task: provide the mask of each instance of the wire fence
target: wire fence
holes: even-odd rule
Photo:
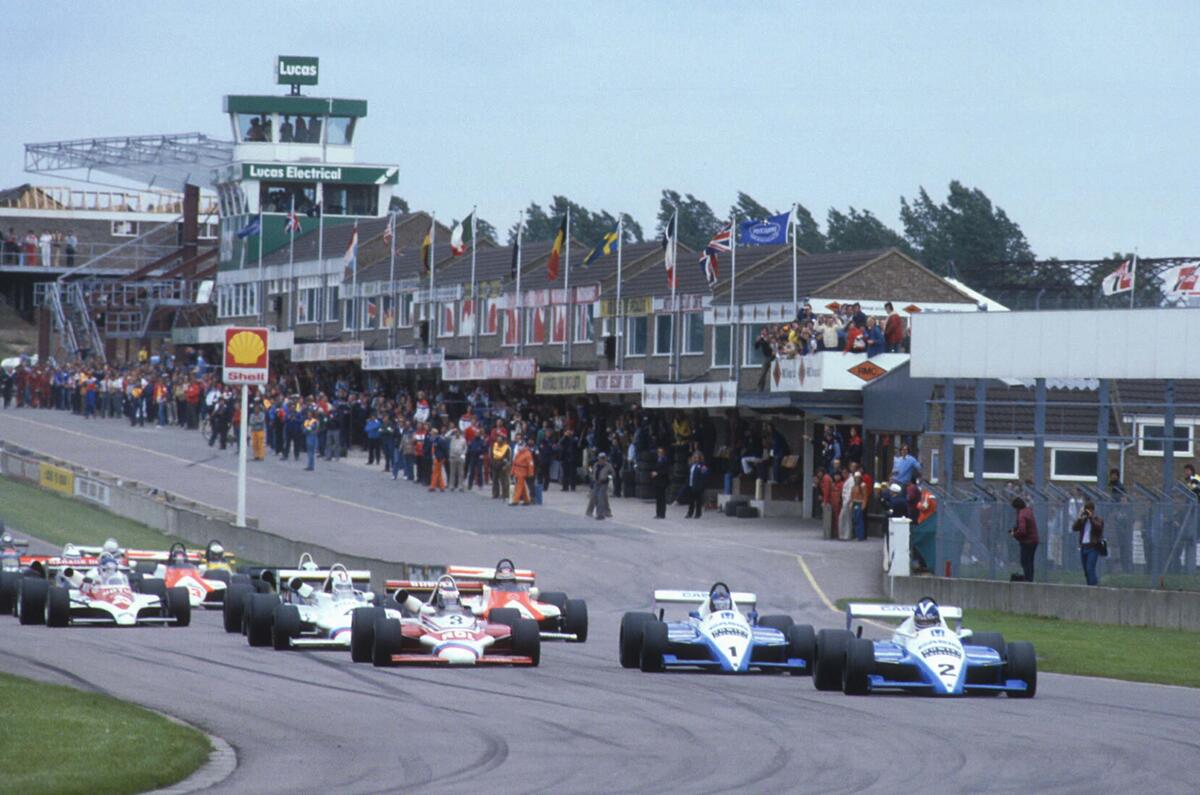
[[[933,527],[917,528],[934,536],[935,561],[926,561],[934,575],[1008,581],[1021,572],[1018,543],[1009,535],[1017,520],[1012,498],[1021,497],[1033,510],[1041,540],[1035,554],[1035,582],[1085,584],[1078,539],[1071,527],[1088,500],[1095,504],[1095,514],[1103,520],[1109,554],[1098,565],[1101,586],[1200,590],[1197,560],[1200,553],[1200,500],[1182,484],[1177,484],[1167,493],[1139,486],[1119,498],[1084,484],[1067,490],[1050,483],[1042,493],[1029,486],[994,488],[971,485],[944,490],[930,486],[938,500]]]

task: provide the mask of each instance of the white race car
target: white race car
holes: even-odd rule
[[[51,627],[64,627],[74,624],[109,624],[119,626],[132,626],[142,624],[165,624],[182,627],[190,624],[191,606],[186,588],[167,588],[161,580],[144,579],[139,582],[139,590],[134,590],[126,573],[111,558],[83,574],[69,566],[45,571],[53,579],[31,576],[21,577],[17,608],[18,616],[22,624],[45,624]]]
[[[743,673],[752,669],[788,671],[794,675],[810,674],[816,636],[811,626],[795,624],[789,615],[758,616],[755,607],[758,598],[752,593],[731,593],[727,585],[718,581],[707,591],[654,591],[654,602],[692,605],[686,620],[664,622],[664,612],[625,612],[620,625],[619,650],[622,667],[639,667],[646,672],[656,672],[678,667],[695,667],[731,673]]]
[[[1005,642],[1000,633],[976,633],[961,627],[962,608],[940,606],[927,597],[914,605],[872,604],[851,603],[847,608],[847,630],[822,630],[818,635],[814,685],[820,690],[842,689],[845,694],[863,695],[878,690],[899,690],[936,695],[995,694],[1002,692],[1013,698],[1032,698],[1037,689],[1037,665],[1033,645],[1026,642]],[[865,618],[902,620],[889,641],[869,641],[851,632],[852,620]],[[947,619],[957,622],[953,630],[947,623]]]

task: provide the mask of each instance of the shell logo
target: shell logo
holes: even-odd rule
[[[268,340],[269,329],[264,328],[254,328],[236,327],[225,329],[224,374],[224,383],[234,385],[266,383],[267,379],[269,345]]]
[[[255,366],[266,351],[266,346],[261,336],[251,331],[239,331],[228,341],[227,354],[233,365],[242,366]]]

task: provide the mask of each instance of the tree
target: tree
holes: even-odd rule
[[[657,234],[661,237],[677,207],[679,212],[678,231],[679,242],[695,250],[702,250],[722,224],[707,203],[689,194],[682,196],[677,191],[663,190],[657,221]]]
[[[826,243],[829,251],[848,251],[877,249],[895,247],[907,252],[912,251],[903,237],[883,223],[868,210],[859,210],[849,206],[848,212],[844,214],[831,207],[828,213]]]
[[[481,218],[476,218],[476,233],[478,234],[480,241],[487,241],[493,244],[497,244],[497,230],[494,225]]]
[[[730,210],[731,215],[736,214],[740,222],[748,220],[761,220],[779,213],[768,209],[746,193],[740,190],[737,195],[737,200]]]
[[[402,214],[407,214],[411,211],[406,200],[397,196],[391,196],[388,207],[388,212],[398,212]]]
[[[916,257],[924,264],[936,272],[966,279],[990,263],[1009,262],[1033,262],[1035,256],[1018,224],[1014,222],[978,188],[968,188],[956,180],[950,182],[947,200],[940,204],[934,202],[922,186],[913,201],[901,197],[901,216],[906,236]]]
[[[525,210],[525,230],[522,236],[523,241],[546,241],[553,240],[569,207],[571,214],[571,238],[586,245],[595,245],[617,225],[617,217],[607,211],[593,212],[561,196],[554,196],[550,207],[544,211],[535,201]],[[642,226],[626,215],[623,227],[624,242],[641,242],[643,238]],[[516,236],[516,224],[509,228],[508,243],[514,243]]]
[[[809,253],[817,253],[825,251],[827,246],[825,235],[821,231],[816,221],[808,209],[801,204],[797,203],[796,208],[796,224],[795,233],[798,246]]]

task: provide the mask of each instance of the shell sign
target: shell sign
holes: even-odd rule
[[[224,382],[230,385],[260,385],[268,383],[269,330],[265,328],[230,327],[225,329]]]

